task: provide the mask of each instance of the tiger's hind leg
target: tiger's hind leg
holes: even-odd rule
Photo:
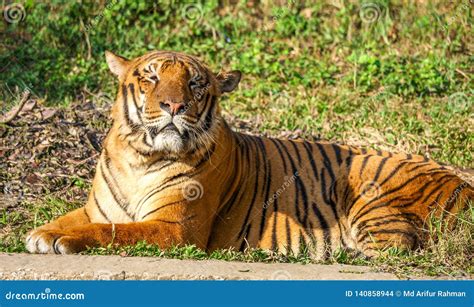
[[[412,249],[423,246],[429,234],[427,226],[431,217],[440,218],[447,222],[449,217],[455,217],[456,213],[465,208],[467,198],[472,200],[473,190],[469,185],[447,169],[432,161],[419,156],[395,155],[361,155],[354,157],[351,164],[347,183],[343,206],[347,217],[348,227],[351,232],[350,236],[359,250],[369,257],[374,256],[390,247],[396,247],[402,249]]]
[[[354,230],[353,235],[355,239],[358,250],[362,252],[365,256],[372,257],[380,255],[388,249],[394,247],[400,250],[412,250],[420,246],[421,239],[420,236],[420,227],[414,224],[415,217],[387,208],[383,208],[375,211],[374,213],[361,219]]]

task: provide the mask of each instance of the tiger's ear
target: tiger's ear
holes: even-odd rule
[[[118,55],[114,54],[114,53],[109,51],[105,51],[105,55],[108,66],[112,73],[119,77],[123,76],[126,71],[127,71],[128,65],[130,61],[127,59]]]
[[[236,88],[240,81],[242,75],[240,71],[236,70],[232,71],[219,73],[216,77],[220,84],[221,91],[224,92],[230,92],[234,90]]]

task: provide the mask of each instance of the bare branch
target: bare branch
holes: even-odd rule
[[[0,120],[0,124],[6,124],[10,123],[13,119],[17,117],[17,116],[21,111],[27,102],[30,95],[30,91],[27,90],[23,92],[19,105],[16,111],[11,114],[11,115],[4,119]]]

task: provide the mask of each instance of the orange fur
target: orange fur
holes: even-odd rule
[[[204,249],[257,247],[295,253],[307,246],[316,258],[323,258],[338,247],[352,248],[372,257],[379,249],[391,246],[413,248],[423,243],[423,229],[430,214],[441,215],[444,211],[455,215],[473,195],[472,187],[438,164],[423,157],[362,149],[333,143],[280,140],[246,135],[232,131],[221,116],[217,99],[224,93],[232,91],[240,81],[240,72],[235,71],[216,75],[194,57],[175,52],[153,52],[131,61],[107,52],[107,63],[120,82],[117,99],[112,111],[113,125],[105,141],[88,201],[85,206],[31,232],[26,240],[29,252],[46,253],[72,253],[84,250],[87,246],[128,245],[143,240],[166,248],[173,245],[194,244]]]

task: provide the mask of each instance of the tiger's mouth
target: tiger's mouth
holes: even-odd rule
[[[161,132],[173,131],[178,133],[181,134],[176,126],[173,122],[171,122],[161,129]]]
[[[146,143],[151,147],[153,151],[158,152],[168,152],[177,154],[182,153],[186,151],[194,145],[190,143],[189,133],[185,127],[174,121],[170,120],[169,122],[161,125],[154,125],[146,127],[145,138]]]

